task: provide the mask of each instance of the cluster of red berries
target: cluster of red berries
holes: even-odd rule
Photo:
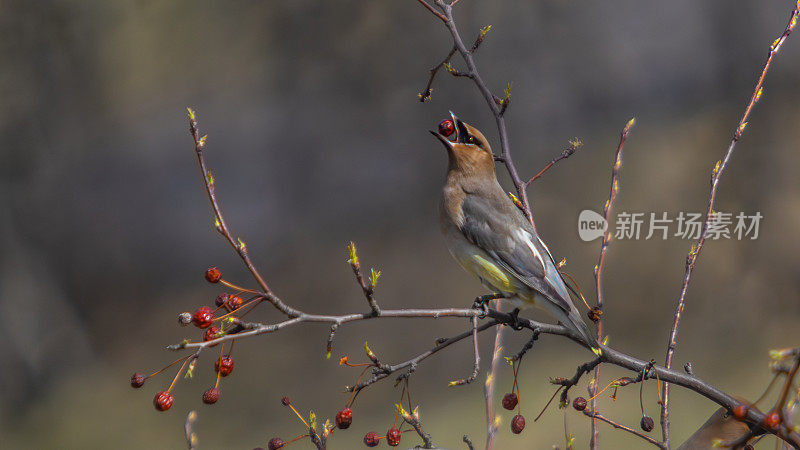
[[[203,341],[210,341],[239,331],[239,322],[237,318],[230,317],[226,322],[234,325],[224,331],[214,323],[223,317],[215,317],[215,313],[221,308],[226,309],[229,315],[243,306],[243,301],[239,295],[223,293],[218,296],[215,301],[217,308],[216,310],[208,306],[202,306],[192,314],[186,312],[179,315],[179,323],[185,326],[191,324],[203,330]],[[196,360],[196,355],[190,355],[179,359],[160,370],[148,376],[138,372],[131,375],[131,387],[136,388],[141,388],[147,379],[160,373],[175,364],[184,362],[167,391],[159,391],[154,398],[154,405],[157,411],[167,411],[173,406],[174,398],[171,392],[172,388],[188,364],[188,371],[193,371]],[[217,375],[217,381],[215,385],[202,393],[202,401],[207,404],[215,404],[220,397],[219,378],[230,375],[234,367],[234,361],[230,354],[222,355],[215,361],[214,368]],[[222,275],[219,269],[214,266],[205,271],[205,279],[211,283],[221,283],[230,286],[236,287],[222,280]]]

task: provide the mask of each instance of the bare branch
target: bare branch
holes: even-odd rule
[[[612,420],[595,411],[584,410],[583,414],[593,420],[598,420],[606,423],[614,427],[614,428],[622,430],[634,435],[643,440],[655,446],[665,450],[669,448],[665,444],[630,427],[623,425]]]
[[[597,322],[598,330],[598,338],[602,341],[604,333],[602,316],[604,304],[602,277],[606,253],[611,240],[611,232],[608,226],[611,210],[619,190],[619,171],[622,165],[623,147],[632,127],[636,123],[633,117],[626,124],[621,131],[612,171],[608,200],[604,203],[603,211],[606,227],[604,231],[599,258],[594,270],[596,285],[597,304],[591,315],[592,320]],[[596,418],[592,416],[591,425],[591,431],[590,448],[597,448],[599,438]],[[597,408],[596,389],[598,384],[594,383],[591,393],[592,398],[590,407],[594,412]],[[600,376],[600,366],[595,367],[594,379],[598,380]]]
[[[696,262],[702,250],[713,215],[718,187],[722,176],[731,158],[736,145],[747,125],[751,111],[761,96],[764,81],[773,59],[796,25],[800,9],[800,0],[798,0],[791,14],[789,22],[780,37],[770,46],[767,58],[747,106],[736,128],[732,139],[722,160],[717,162],[712,172],[711,187],[706,216],[698,242],[692,247],[687,256],[684,279],[669,338],[666,354],[665,366],[669,369],[672,365],[682,313],[684,309],[686,296]],[[670,423],[669,418],[670,396],[670,385],[665,383],[663,387],[663,402],[661,410],[661,423],[664,442],[669,446],[670,442]]]

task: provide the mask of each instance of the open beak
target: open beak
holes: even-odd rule
[[[429,130],[431,134],[432,134],[440,140],[443,144],[447,150],[452,150],[454,142],[453,142],[443,135],[436,131],[430,130]]]

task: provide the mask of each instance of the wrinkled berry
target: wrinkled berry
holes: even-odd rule
[[[219,373],[222,377],[228,376],[232,371],[234,367],[234,361],[232,357],[225,355],[218,359],[215,363],[215,371]]]
[[[220,394],[220,390],[216,387],[212,387],[205,391],[202,396],[202,402],[208,404],[212,404],[216,403],[219,399]]]
[[[502,401],[502,405],[504,409],[509,410],[513,410],[517,406],[518,402],[518,396],[514,393],[508,393],[504,395]]]
[[[646,432],[650,432],[653,430],[654,426],[654,420],[649,416],[646,415],[642,417],[640,424],[641,429],[645,431]]]
[[[213,310],[209,307],[205,306],[200,308],[194,313],[192,317],[192,321],[197,327],[202,328],[207,328],[212,324],[213,320]]]
[[[339,429],[345,429],[349,428],[352,423],[353,414],[351,408],[347,407],[337,412],[335,418],[336,424]]]
[[[217,267],[211,267],[206,270],[205,275],[206,280],[211,283],[218,283],[220,280],[222,275],[220,271]]]
[[[220,293],[215,299],[215,305],[219,307],[224,305],[228,299],[229,298],[229,294],[225,293]]]
[[[519,415],[514,416],[511,422],[511,431],[515,434],[520,434],[524,429],[526,424],[525,420],[523,416],[518,414]]]
[[[289,406],[291,403],[291,401],[289,397],[287,396],[285,396],[281,398],[281,404],[284,406]]]
[[[587,405],[587,400],[583,397],[576,397],[573,401],[573,408],[578,411],[583,411],[586,409]]]
[[[380,442],[378,434],[372,431],[370,431],[365,435],[364,440],[363,439],[364,443],[367,447],[374,447],[378,446]]]
[[[163,391],[162,392],[158,392],[154,398],[154,404],[155,408],[159,411],[165,411],[171,408],[173,401],[173,396],[169,392]]]
[[[402,434],[396,427],[391,427],[387,432],[386,436],[388,445],[394,447],[399,445],[401,440]]]
[[[140,373],[134,373],[131,377],[131,386],[134,388],[139,388],[143,386],[145,382],[147,377],[144,374]]]
[[[240,296],[233,295],[229,296],[224,304],[226,309],[231,312],[236,310],[242,306],[243,302]]]
[[[282,448],[286,446],[286,442],[280,438],[278,437],[273,437],[268,443],[268,450],[277,450]]]
[[[211,327],[207,328],[205,332],[204,331],[203,341],[209,341],[215,339],[219,337],[220,330],[219,327],[215,326],[209,326]]]

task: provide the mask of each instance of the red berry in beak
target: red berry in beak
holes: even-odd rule
[[[158,393],[157,393],[154,399],[154,404],[155,408],[159,411],[165,411],[171,408],[173,401],[173,396],[169,392],[163,391]]]
[[[447,137],[451,135],[455,130],[455,126],[452,120],[447,119],[440,122],[438,127],[439,133]]]

